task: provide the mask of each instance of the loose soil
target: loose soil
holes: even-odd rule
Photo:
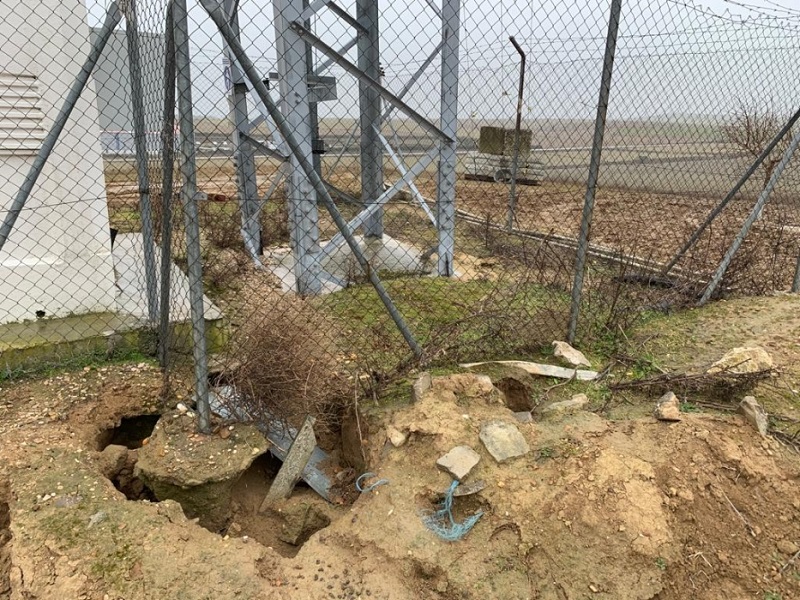
[[[233,524],[223,536],[211,533],[185,517],[177,502],[131,502],[98,472],[97,448],[123,417],[173,411],[177,402],[189,402],[189,389],[177,378],[168,397],[162,397],[162,375],[148,364],[107,366],[0,385],[0,465],[0,528],[0,597],[52,599],[258,598],[511,599],[788,599],[800,597],[800,498],[800,456],[773,438],[762,439],[739,415],[725,412],[690,412],[679,423],[665,424],[646,416],[656,399],[636,398],[643,410],[636,416],[610,418],[583,411],[557,419],[518,424],[498,393],[472,374],[435,376],[432,390],[413,405],[407,397],[364,405],[357,439],[372,471],[389,482],[359,496],[351,506],[324,507],[333,524],[313,535],[298,551],[280,545],[281,509],[258,520],[253,515],[277,466],[264,459],[256,462],[236,486]],[[794,378],[800,349],[791,334],[796,326],[797,298],[761,298],[758,304],[721,303],[712,309],[654,322],[631,338],[658,360],[670,356],[672,370],[708,362],[730,347],[758,342],[767,347],[784,373]],[[455,499],[456,520],[482,510],[478,523],[461,541],[445,542],[424,527],[422,518],[452,481],[434,466],[436,459],[455,445],[470,445],[482,458],[466,482],[484,480],[487,487],[476,495]],[[497,419],[515,423],[532,449],[528,455],[498,466],[477,438],[482,423]],[[389,424],[409,437],[398,449],[385,437]],[[797,410],[797,401],[788,391],[768,402]],[[299,488],[289,503],[318,502],[308,488]],[[547,401],[567,399],[576,383],[552,391]]]

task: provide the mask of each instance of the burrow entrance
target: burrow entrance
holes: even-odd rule
[[[259,510],[270,486],[283,463],[268,452],[257,458],[243,474],[231,490],[231,516],[224,529],[212,532],[233,537],[248,537],[287,557],[294,557],[311,535],[326,527],[342,513],[342,509],[328,503],[302,481],[297,484],[291,497],[278,507],[261,512]],[[123,417],[117,425],[101,432],[97,440],[100,470],[129,500],[157,502],[156,494],[141,480],[133,474],[142,447],[148,441],[161,415],[143,414]]]
[[[269,452],[256,459],[253,463],[243,474],[232,490],[232,518],[224,534],[239,537],[247,536],[274,550],[285,557],[294,557],[310,536],[329,525],[341,511],[321,498],[302,481],[297,484],[291,497],[277,509],[259,513],[259,509],[274,478],[280,468],[282,463]]]
[[[100,464],[101,472],[114,484],[115,488],[121,492],[130,500],[139,501],[144,500],[152,502],[158,501],[155,495],[139,478],[134,476],[134,470],[138,457],[138,451],[147,441],[161,416],[157,414],[142,414],[124,417],[120,420],[119,424],[103,431],[98,437],[97,446],[100,451]]]
[[[136,449],[141,448],[145,440],[149,438],[153,431],[161,415],[157,414],[143,414],[123,417],[117,426],[107,429],[99,435],[98,444],[98,450],[104,450],[107,446],[112,445],[124,446],[129,449]]]

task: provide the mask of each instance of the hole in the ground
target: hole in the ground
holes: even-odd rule
[[[532,407],[530,392],[526,385],[514,378],[509,377],[505,377],[496,382],[496,387],[505,394],[507,408],[515,412],[529,411]]]
[[[6,598],[10,597],[11,591],[10,574],[11,566],[11,557],[8,544],[11,540],[12,536],[10,529],[10,510],[8,502],[9,493],[8,484],[5,482],[0,482],[0,598]]]
[[[123,417],[118,426],[108,429],[101,433],[98,439],[98,450],[102,450],[111,445],[123,446],[129,449],[136,449],[141,448],[145,439],[149,438],[160,417],[158,414],[144,414],[132,416]]]
[[[120,444],[108,444],[99,455],[99,468],[102,474],[113,483],[116,489],[123,493],[128,499],[136,501],[145,500],[152,502],[158,501],[153,493],[139,478],[134,475],[136,463],[138,459],[138,450],[127,448]]]
[[[248,470],[244,472],[232,491],[232,518],[226,532],[228,535],[240,537],[247,536],[287,557],[294,557],[312,534],[329,525],[333,508],[302,481],[296,486],[291,498],[281,508],[281,512],[269,510],[259,514],[259,509],[272,482],[282,463],[267,452],[255,460]]]
[[[155,495],[139,478],[134,476],[132,470],[125,469],[111,480],[116,489],[123,493],[127,499],[135,501],[143,501],[156,502],[158,501]]]

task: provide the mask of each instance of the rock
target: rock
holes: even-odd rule
[[[743,348],[741,347],[735,348],[728,352],[719,360],[712,365],[707,371],[708,374],[712,374],[724,372],[739,374],[753,373],[766,370],[772,369],[774,364],[771,357],[763,348],[756,346],[757,347]]]
[[[436,463],[438,467],[448,473],[456,479],[460,481],[467,477],[473,468],[477,465],[480,460],[480,455],[471,448],[467,446],[457,446],[438,459]]]
[[[306,542],[313,534],[330,525],[330,518],[318,508],[310,504],[301,504],[284,509],[283,513],[285,520],[279,535],[279,539],[291,545],[299,546]]]
[[[794,542],[785,539],[777,542],[777,548],[782,554],[789,555],[794,555],[800,552],[800,546]]]
[[[473,363],[462,363],[458,365],[463,368],[473,369],[488,365],[503,365],[514,368],[517,368],[531,375],[541,376],[565,379],[575,379],[581,381],[590,381],[596,379],[600,373],[590,370],[585,370],[573,369],[552,365],[522,361],[509,360],[507,361],[496,361]]]
[[[554,349],[554,356],[561,359],[568,364],[574,367],[582,366],[591,367],[591,364],[582,352],[574,348],[566,342],[562,341],[553,341],[552,345]]]
[[[521,411],[514,413],[515,418],[521,423],[529,423],[533,422],[532,411]]]
[[[657,402],[654,412],[654,416],[657,420],[671,422],[681,421],[680,402],[676,395],[672,392],[667,392]]]
[[[90,528],[108,519],[107,513],[103,511],[100,511],[90,516],[88,527]]]
[[[479,437],[487,450],[498,463],[502,463],[514,458],[527,454],[530,449],[524,437],[514,425],[501,421],[492,421],[484,424],[481,428]]]
[[[407,435],[403,433],[394,427],[390,425],[387,429],[386,436],[390,443],[396,448],[398,448],[405,444],[407,440]]]
[[[98,456],[98,467],[103,476],[111,480],[115,479],[126,465],[128,457],[128,447],[113,444],[106,447]]]
[[[430,390],[432,383],[432,378],[429,372],[422,372],[417,378],[412,387],[412,401],[417,402],[422,399],[425,393]]]
[[[573,412],[584,409],[588,405],[589,401],[588,397],[584,394],[576,394],[572,399],[553,403],[547,406],[542,409],[542,414],[546,416],[551,416]]]
[[[491,402],[502,402],[503,395],[495,387],[490,376],[482,374],[466,373],[458,373],[445,376],[434,377],[431,384],[437,393],[447,392],[451,392],[456,396],[460,398],[481,398]]]
[[[756,400],[754,396],[746,396],[739,405],[739,411],[752,426],[763,436],[767,437],[769,423],[767,413]]]
[[[187,413],[189,409],[186,405],[182,403],[178,403],[176,407],[179,413],[183,414]]]

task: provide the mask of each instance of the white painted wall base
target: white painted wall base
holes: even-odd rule
[[[110,311],[115,309],[115,288],[94,84],[89,82],[0,257],[0,324],[36,318],[36,311],[44,311],[46,317],[61,317],[73,314]],[[89,37],[85,7],[80,0],[5,0],[0,26],[0,79],[5,83],[6,101],[0,103],[0,123],[4,132],[11,132],[0,146],[0,218],[4,217],[32,162],[44,131],[49,130],[67,92],[89,51]],[[34,128],[18,123],[20,112],[9,99],[18,97],[19,82],[26,82],[29,88],[24,102],[36,104],[36,113],[43,115]],[[31,76],[37,78],[31,87]]]

